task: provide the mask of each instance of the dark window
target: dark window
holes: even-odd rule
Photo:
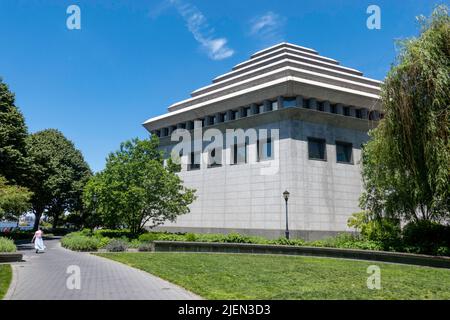
[[[259,104],[258,109],[260,114],[264,112],[264,104],[260,105]]]
[[[376,112],[375,111],[371,111],[369,114],[369,120],[377,120],[376,116]]]
[[[272,158],[273,148],[273,146],[271,138],[267,138],[267,139],[263,144],[263,141],[257,141],[257,145],[258,161],[263,161],[268,160]]]
[[[350,108],[349,107],[344,107],[343,109],[345,117],[346,116],[350,116]]]
[[[353,163],[352,154],[352,144],[350,143],[340,142],[336,142],[336,161],[340,163]]]
[[[356,117],[358,118],[362,118],[362,114],[361,109],[356,109]]]
[[[334,103],[332,106],[331,104],[331,112],[336,114],[337,112],[337,107]]]
[[[295,107],[297,106],[297,102],[295,97],[293,98],[284,98],[283,104],[284,106],[284,108]]]
[[[309,159],[316,160],[326,160],[326,143],[324,139],[310,138],[308,138],[308,149]]]
[[[317,101],[317,110],[322,111],[324,111],[324,106],[323,102],[321,102]]]
[[[238,162],[238,148],[237,144],[234,144],[233,147],[233,160],[232,164],[237,164]]]
[[[187,165],[187,170],[190,171],[196,170],[200,169],[200,153],[191,152],[188,167]]]

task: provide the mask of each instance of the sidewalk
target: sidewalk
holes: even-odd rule
[[[13,270],[13,280],[4,300],[182,300],[201,299],[200,297],[186,290],[150,274],[110,260],[84,253],[73,252],[60,247],[59,240],[50,240],[45,242],[47,249],[45,253],[36,254],[31,243],[19,245],[19,249],[24,255],[25,262],[16,263],[12,264]],[[66,272],[69,266],[78,266],[80,271],[81,289],[70,290],[66,284],[68,278],[72,275]]]

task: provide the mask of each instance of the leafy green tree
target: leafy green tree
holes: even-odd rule
[[[363,169],[362,173],[365,190],[361,198],[361,207],[369,212],[372,219],[385,218],[400,219],[407,222],[428,221],[449,221],[450,203],[450,46],[450,19],[447,6],[441,6],[436,8],[429,19],[421,18],[422,26],[420,37],[401,42],[401,49],[397,64],[393,66],[386,79],[382,89],[382,100],[385,117],[377,128],[370,133],[372,139],[364,147],[362,159]]]
[[[0,175],[4,176],[9,182],[22,184],[26,168],[25,147],[25,140],[27,136],[27,129],[23,115],[15,105],[15,98],[13,93],[11,93],[7,85],[0,79]]]
[[[0,219],[8,219],[17,220],[20,216],[26,212],[31,209],[31,205],[30,201],[33,194],[26,188],[14,185],[9,185],[4,177],[0,176]]]
[[[175,221],[178,216],[189,212],[189,206],[195,199],[195,190],[184,187],[180,178],[176,173],[180,171],[180,166],[174,164],[170,159],[164,166],[163,154],[158,149],[159,142],[157,136],[147,140],[136,139],[122,143],[118,151],[109,155],[105,170],[95,175],[88,183],[84,192],[84,201],[87,208],[101,217],[102,223],[109,227],[123,226],[129,228],[132,233],[137,234],[141,232],[145,226],[154,227],[162,224],[166,221]]]
[[[33,210],[36,218],[34,228],[37,229],[41,217],[44,212],[53,219],[53,227],[57,226],[63,214],[67,212],[79,211],[82,207],[82,197],[83,189],[91,174],[90,168],[84,159],[81,152],[75,148],[74,144],[65,137],[59,130],[48,129],[31,135],[27,139],[27,151],[30,162],[30,178],[27,184],[34,193],[32,200]]]

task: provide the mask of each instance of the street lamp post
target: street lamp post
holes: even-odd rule
[[[283,194],[284,200],[285,198],[286,208],[286,228],[285,233],[286,239],[289,239],[289,234],[288,217],[288,201],[290,193],[286,190]]]

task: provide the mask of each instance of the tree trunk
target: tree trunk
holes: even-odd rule
[[[39,226],[40,220],[44,210],[40,209],[36,209],[38,210],[34,210],[35,219],[34,224],[33,231],[37,231]]]
[[[53,218],[53,222],[52,227],[54,229],[56,229],[59,221],[59,215],[57,214],[55,214]]]

